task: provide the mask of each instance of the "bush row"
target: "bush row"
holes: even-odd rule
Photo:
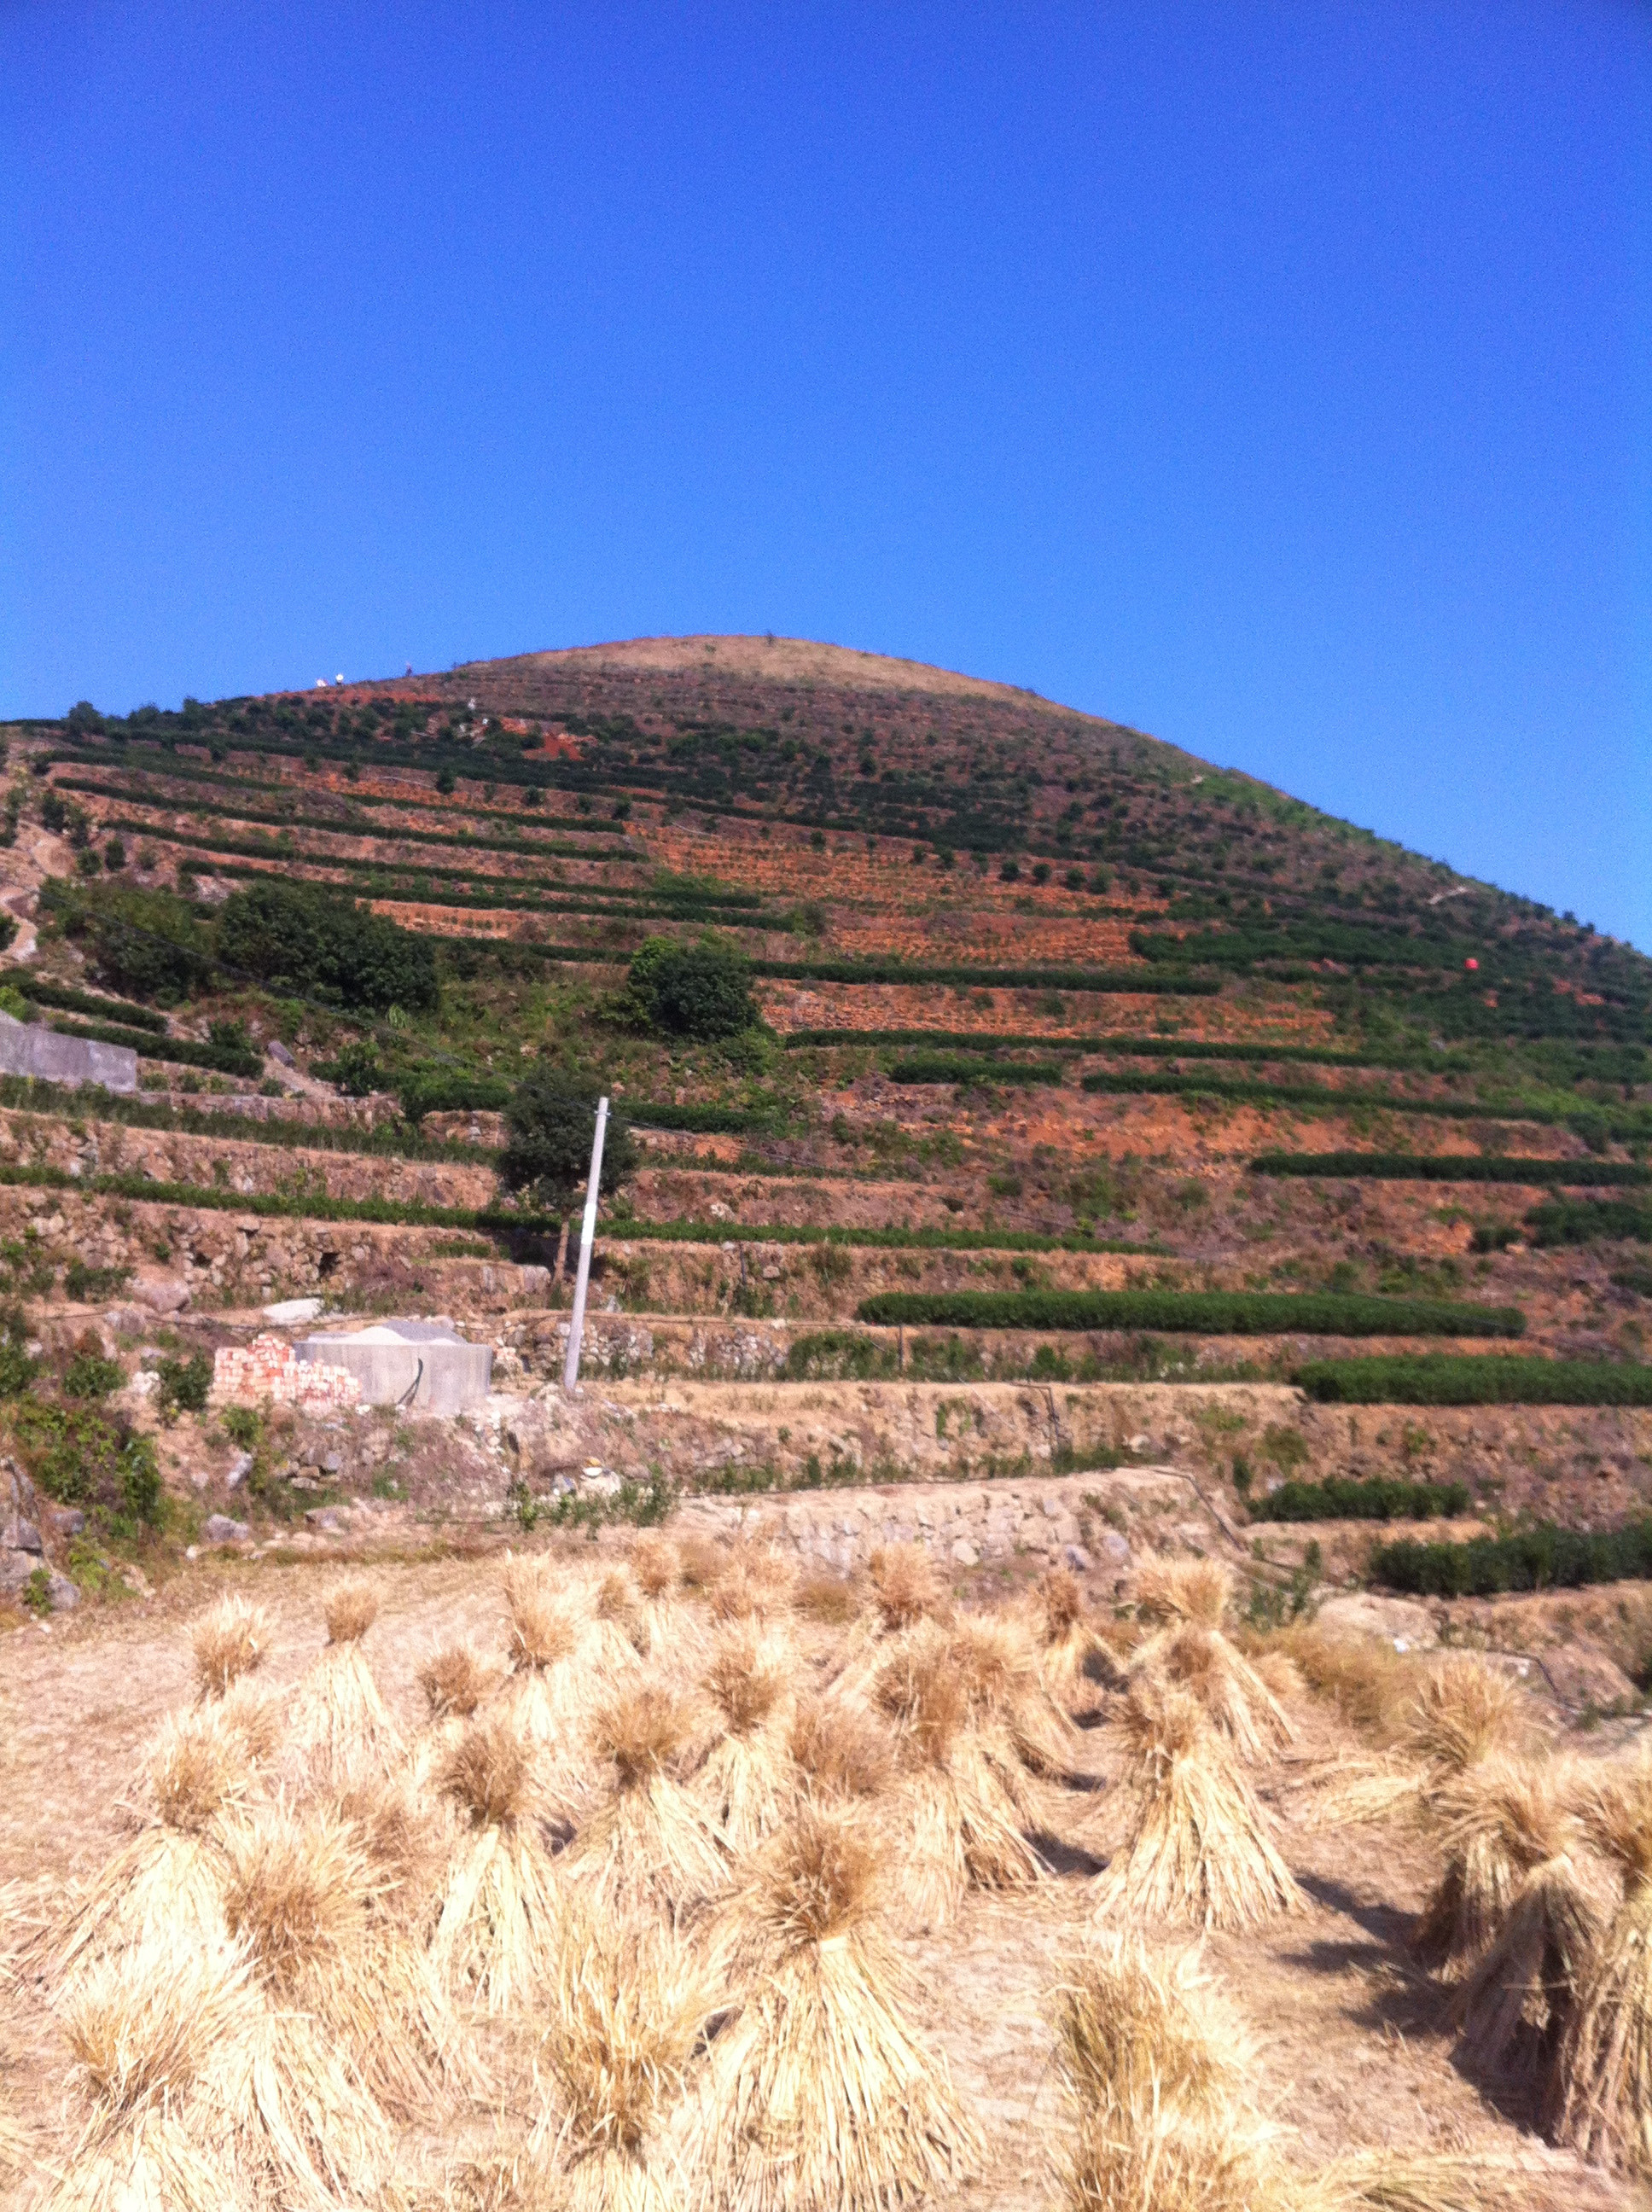
[[[1046,1032],[1030,1033],[948,1031],[929,1030],[799,1028],[786,1034],[787,1049],[843,1046],[933,1048],[990,1055],[1018,1049],[1044,1050],[1074,1055],[1108,1054],[1123,1057],[1228,1060],[1244,1062],[1311,1062],[1335,1066],[1403,1068],[1408,1063],[1400,1055],[1376,1057],[1308,1048],[1191,1043],[1169,1039],[1144,1039],[1114,1035],[1066,1036]]]
[[[1068,966],[1001,967],[963,963],[933,964],[901,961],[752,961],[754,973],[778,980],[889,984],[938,983],[950,986],[1066,989],[1103,994],[1214,996],[1220,988],[1218,982],[1192,978],[1177,970],[1151,967],[1121,969],[1094,969]]]
[[[86,1014],[164,1036],[168,1026],[165,1016],[145,1007],[119,1000],[102,997],[64,986],[51,984],[27,972],[20,981],[27,999],[38,1006]]]
[[[924,1053],[895,1060],[885,1071],[890,1082],[918,1085],[974,1085],[1060,1086],[1065,1072],[1060,1063],[1006,1060],[993,1058]]]
[[[798,1224],[756,1224],[680,1220],[651,1222],[617,1218],[608,1222],[606,1233],[615,1239],[671,1243],[833,1247],[901,1250],[1111,1253],[1153,1256],[1159,1248],[1095,1238],[1078,1231],[1062,1235],[1014,1231],[957,1229],[953,1227]]]
[[[1479,1596],[1554,1588],[1570,1588],[1652,1577],[1652,1521],[1638,1521],[1611,1531],[1584,1533],[1546,1523],[1516,1534],[1455,1542],[1402,1540],[1379,1547],[1370,1559],[1371,1579],[1407,1594],[1449,1597]]]
[[[1652,1365],[1605,1361],[1553,1359],[1534,1356],[1484,1355],[1395,1355],[1305,1363],[1296,1369],[1291,1379],[1313,1399],[1327,1403],[1455,1406],[1502,1404],[1588,1406],[1652,1404]]]
[[[1543,1248],[1619,1239],[1652,1243],[1652,1208],[1619,1199],[1589,1200],[1558,1200],[1538,1206],[1525,1217],[1533,1243]]]
[[[1552,1115],[1522,1106],[1495,1108],[1462,1101],[1419,1098],[1366,1090],[1338,1091],[1327,1085],[1282,1085],[1221,1076],[1124,1074],[1103,1071],[1084,1076],[1081,1086],[1087,1092],[1123,1096],[1143,1095],[1202,1097],[1262,1107],[1289,1106],[1338,1113],[1364,1108],[1458,1121],[1525,1120],[1542,1122],[1553,1120]]]
[[[759,1133],[774,1129],[780,1109],[744,1109],[710,1104],[658,1103],[619,1097],[610,1101],[613,1119],[644,1127],[702,1133]],[[514,1086],[502,1077],[415,1073],[402,1080],[398,1092],[404,1115],[415,1123],[434,1111],[500,1111],[508,1103]],[[465,1156],[475,1159],[478,1154],[471,1147]]]
[[[70,1087],[28,1078],[0,1077],[0,1108],[61,1118],[90,1121],[272,1146],[282,1150],[311,1149],[389,1158],[472,1163],[491,1158],[470,1145],[424,1139],[404,1121],[390,1121],[371,1130],[177,1107],[142,1097],[107,1093],[97,1086]]]
[[[1436,1484],[1381,1477],[1360,1480],[1333,1476],[1317,1482],[1288,1480],[1251,1504],[1251,1519],[1260,1522],[1382,1521],[1456,1516],[1467,1511],[1470,1496],[1467,1486],[1460,1482]]]
[[[863,1301],[856,1317],[869,1323],[1002,1328],[1080,1330],[1146,1328],[1181,1334],[1285,1335],[1293,1334],[1342,1337],[1435,1335],[1491,1337],[1519,1336],[1525,1319],[1517,1309],[1424,1298],[1388,1297],[1363,1294],[1134,1291],[1036,1291],[1011,1292],[884,1292]]]
[[[1450,1155],[1423,1157],[1410,1154],[1339,1151],[1321,1153],[1272,1152],[1254,1158],[1249,1164],[1251,1171],[1260,1175],[1351,1179],[1383,1179],[1444,1182],[1491,1182],[1532,1186],[1645,1185],[1652,1182],[1652,1170],[1633,1163],[1593,1160],[1559,1160],[1495,1155]]]

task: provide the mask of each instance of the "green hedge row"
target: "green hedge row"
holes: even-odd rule
[[[885,1071],[890,1082],[918,1085],[975,1085],[1060,1086],[1065,1071],[1059,1063],[1018,1061],[927,1053],[894,1060]]]
[[[1525,1318],[1517,1309],[1424,1298],[1387,1297],[1360,1294],[1134,1291],[1038,1291],[1013,1292],[884,1292],[862,1302],[856,1318],[869,1323],[1060,1330],[1145,1329],[1218,1335],[1301,1334],[1338,1337],[1427,1335],[1508,1337],[1522,1334]]]
[[[1327,1085],[1278,1085],[1243,1079],[1193,1075],[1139,1075],[1098,1072],[1083,1077],[1081,1086],[1086,1092],[1125,1096],[1140,1095],[1203,1097],[1262,1107],[1289,1106],[1339,1112],[1364,1108],[1458,1121],[1552,1121],[1552,1115],[1522,1107],[1497,1109],[1461,1101],[1413,1098],[1397,1094],[1362,1090],[1339,1091]]]
[[[1525,1219],[1533,1243],[1543,1248],[1619,1239],[1652,1243],[1652,1208],[1627,1200],[1561,1200],[1543,1204],[1529,1211]]]
[[[1452,1155],[1422,1157],[1407,1154],[1338,1151],[1321,1153],[1276,1152],[1257,1156],[1249,1163],[1251,1171],[1259,1175],[1351,1179],[1384,1179],[1442,1182],[1491,1182],[1531,1186],[1640,1186],[1652,1183],[1652,1171],[1637,1164],[1596,1160],[1558,1160],[1494,1155]]]
[[[1378,1521],[1457,1516],[1467,1511],[1471,1496],[1467,1486],[1460,1482],[1435,1484],[1381,1477],[1361,1480],[1332,1476],[1318,1482],[1287,1481],[1251,1504],[1250,1518],[1258,1522]]]
[[[999,967],[961,963],[932,964],[891,960],[874,962],[753,960],[753,973],[778,980],[891,984],[939,983],[950,986],[1066,989],[1105,994],[1211,996],[1221,988],[1218,982],[1190,978],[1179,970],[1147,967],[1126,969],[1089,969],[1067,966]]]
[[[1395,1355],[1304,1363],[1295,1370],[1291,1379],[1317,1401],[1329,1403],[1455,1406],[1503,1404],[1588,1406],[1652,1404],[1652,1364],[1500,1355]]]
[[[1244,1062],[1301,1062],[1363,1067],[1402,1067],[1408,1064],[1397,1055],[1382,1058],[1309,1048],[1189,1043],[1169,1039],[1144,1039],[1113,1035],[1072,1036],[1048,1033],[995,1033],[904,1029],[866,1029],[799,1028],[786,1034],[787,1049],[842,1046],[932,1048],[938,1050],[960,1050],[989,1056],[1005,1051],[1032,1049],[1078,1055],[1108,1054],[1122,1057],[1230,1060]]]
[[[30,1001],[40,1006],[86,1014],[165,1036],[168,1025],[165,1015],[122,1000],[99,996],[67,987],[52,984],[26,972],[17,986]]]
[[[129,1048],[149,1060],[200,1068],[254,1080],[263,1073],[261,1056],[226,1046],[157,1036],[154,1033],[100,1022],[73,1023],[59,1019],[48,1024],[57,1033]]]
[[[758,1133],[773,1130],[776,1125],[775,1111],[744,1109],[710,1104],[677,1104],[619,1097],[610,1101],[613,1116],[637,1127],[704,1133]],[[512,1096],[513,1085],[501,1077],[415,1073],[402,1080],[398,1091],[403,1113],[415,1122],[434,1111],[501,1111]]]
[[[953,1227],[797,1224],[755,1224],[681,1220],[650,1222],[618,1218],[609,1219],[605,1233],[616,1241],[795,1246],[830,1246],[870,1249],[1043,1253],[1058,1251],[1163,1256],[1157,1247],[1091,1238],[1078,1231],[1060,1235],[1016,1231],[961,1230]]]
[[[220,1141],[266,1144],[283,1150],[310,1149],[391,1158],[475,1163],[492,1157],[468,1145],[422,1139],[404,1122],[389,1122],[372,1130],[175,1107],[142,1097],[107,1093],[96,1086],[69,1087],[27,1078],[0,1077],[0,1108],[64,1119],[87,1120],[203,1136]]]
[[[1377,1548],[1370,1563],[1372,1579],[1406,1594],[1451,1597],[1490,1595],[1554,1588],[1570,1588],[1652,1577],[1652,1521],[1639,1521],[1612,1531],[1585,1533],[1546,1524],[1508,1536],[1476,1538],[1460,1543],[1402,1540]]]

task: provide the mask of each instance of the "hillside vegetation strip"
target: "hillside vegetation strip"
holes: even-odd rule
[[[1329,1477],[1318,1481],[1287,1480],[1250,1503],[1250,1518],[1254,1522],[1388,1521],[1454,1517],[1467,1513],[1471,1498],[1467,1485],[1459,1482],[1440,1484],[1379,1476],[1365,1478]]]
[[[1175,1097],[1255,1105],[1264,1109],[1283,1106],[1333,1113],[1377,1110],[1403,1115],[1474,1121],[1549,1120],[1553,1116],[1517,1103],[1492,1105],[1474,1102],[1414,1097],[1401,1093],[1362,1089],[1339,1090],[1327,1085],[1277,1084],[1246,1079],[1203,1075],[1165,1075],[1098,1071],[1081,1079],[1082,1090],[1096,1095]]]
[[[1534,1207],[1525,1218],[1532,1242],[1540,1248],[1619,1240],[1652,1243],[1652,1207],[1622,1200],[1558,1200]]]
[[[1317,1402],[1348,1404],[1631,1406],[1652,1405],[1652,1365],[1640,1363],[1490,1355],[1394,1355],[1303,1363],[1293,1371],[1292,1380]]]
[[[1402,1539],[1378,1547],[1369,1562],[1371,1580],[1406,1595],[1449,1598],[1479,1597],[1652,1578],[1652,1520],[1638,1520],[1611,1531],[1582,1532],[1547,1523],[1509,1534],[1478,1537],[1458,1542]]]
[[[1009,1292],[880,1292],[861,1302],[856,1318],[871,1324],[1005,1329],[1111,1330],[1142,1329],[1212,1335],[1259,1335],[1517,1337],[1526,1323],[1519,1309],[1436,1299],[1393,1297],[1350,1293],[1139,1291],[1043,1291]]]
[[[1259,1155],[1249,1162],[1251,1172],[1263,1176],[1510,1184],[1529,1186],[1643,1186],[1652,1183],[1652,1170],[1637,1163],[1594,1159],[1561,1160],[1490,1154],[1422,1155],[1362,1152],[1274,1152]]]

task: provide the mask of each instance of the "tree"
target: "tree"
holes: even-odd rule
[[[507,1188],[525,1194],[550,1212],[562,1212],[572,1205],[583,1189],[588,1176],[597,1095],[552,1068],[539,1068],[529,1074],[513,1092],[504,1110],[509,1136],[498,1164],[501,1178]],[[629,1128],[622,1121],[610,1117],[606,1131],[599,1195],[610,1196],[636,1171],[640,1154]]]
[[[706,1042],[732,1036],[756,1025],[761,1017],[751,997],[749,962],[736,949],[714,942],[685,945],[671,938],[649,937],[635,954],[629,966],[625,997],[630,1017],[645,1025],[673,1035]]]
[[[233,894],[225,902],[218,923],[218,950],[227,966],[287,994],[315,992],[350,1007],[430,1009],[439,996],[434,951],[429,944],[348,900],[316,887],[271,878]]]
[[[93,703],[82,699],[72,707],[66,719],[68,734],[74,737],[100,734],[104,729],[104,718]]]

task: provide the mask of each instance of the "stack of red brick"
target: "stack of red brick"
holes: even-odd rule
[[[309,1409],[349,1407],[360,1403],[360,1379],[344,1369],[325,1364],[299,1362],[289,1342],[267,1333],[246,1347],[221,1347],[215,1355],[213,1395],[224,1401],[252,1404],[266,1400]]]

